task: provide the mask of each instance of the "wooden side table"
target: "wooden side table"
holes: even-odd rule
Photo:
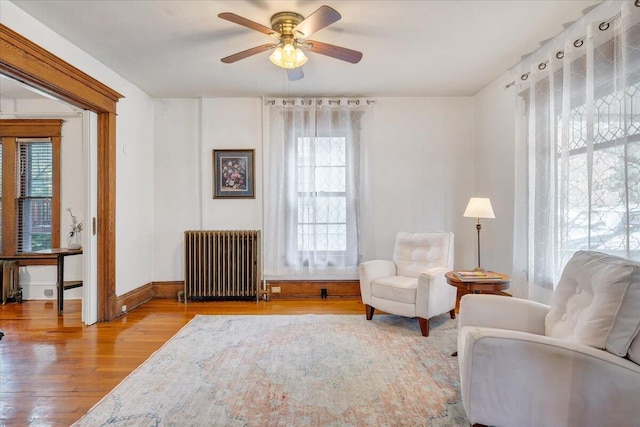
[[[502,291],[509,288],[510,284],[510,277],[504,274],[490,271],[486,272],[499,277],[499,279],[471,279],[463,280],[454,275],[455,271],[451,271],[444,274],[449,285],[454,286],[460,290],[473,292],[475,294],[480,294],[484,292],[489,292]],[[457,350],[450,355],[456,358],[458,354]]]
[[[15,260],[19,261],[24,260],[49,260],[56,259],[57,275],[56,279],[58,314],[63,314],[64,296],[63,291],[83,286],[82,280],[64,281],[64,259],[66,256],[79,255],[83,254],[82,249],[53,248],[35,252],[23,253],[7,256],[0,256],[0,260]]]
[[[485,292],[489,292],[502,291],[509,288],[510,284],[510,277],[505,274],[494,272],[487,272],[488,274],[499,276],[499,279],[474,279],[462,280],[456,276],[454,271],[450,271],[445,274],[448,284],[462,290],[470,291],[477,294]]]

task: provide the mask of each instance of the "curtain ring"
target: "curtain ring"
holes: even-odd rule
[[[573,44],[576,48],[578,48],[582,46],[584,42],[584,38],[578,38],[580,39],[576,39]]]
[[[369,105],[375,102],[376,101],[370,100],[365,101],[367,102],[367,105]]]
[[[600,23],[598,28],[599,28],[600,31],[605,31],[609,28],[610,24],[609,22],[603,22],[601,23]]]
[[[523,74],[522,74],[520,78],[524,81],[528,79],[529,75],[529,73],[525,73]]]
[[[636,7],[640,7],[640,0],[635,0],[634,4]]]
[[[556,56],[557,59],[562,59],[564,56],[564,52],[562,51],[558,51],[555,56]]]
[[[321,99],[317,101],[317,105],[322,105],[322,100]]]
[[[546,68],[547,64],[547,62],[543,62],[539,64],[538,67],[539,70],[544,70]]]

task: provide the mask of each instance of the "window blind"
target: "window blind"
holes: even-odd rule
[[[16,239],[18,252],[31,252],[43,249],[51,248],[52,201],[53,179],[53,154],[51,138],[23,139],[16,140],[18,146],[17,153],[16,201],[17,234]]]

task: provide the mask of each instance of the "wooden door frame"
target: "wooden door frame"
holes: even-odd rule
[[[98,148],[97,253],[98,321],[108,321],[116,318],[117,298],[115,291],[116,251],[115,243],[116,227],[116,104],[122,95],[93,78],[2,24],[0,24],[0,73],[6,75],[81,108],[95,112],[98,117]]]

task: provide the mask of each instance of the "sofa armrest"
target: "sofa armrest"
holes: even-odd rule
[[[459,350],[459,357],[462,400],[471,424],[527,426],[569,426],[602,425],[630,426],[635,424],[640,417],[640,408],[635,397],[640,393],[640,365],[602,350],[555,338],[509,330],[466,326],[460,329],[462,346]]]
[[[533,301],[496,295],[489,295],[469,294],[462,297],[460,303],[458,327],[461,329],[466,326],[479,326],[519,331],[542,335],[545,333],[545,319],[550,309],[549,306]]]
[[[367,304],[371,304],[371,282],[374,280],[379,278],[392,276],[396,275],[396,266],[393,261],[385,260],[372,260],[364,262],[359,265],[359,275],[361,294],[363,303]]]

